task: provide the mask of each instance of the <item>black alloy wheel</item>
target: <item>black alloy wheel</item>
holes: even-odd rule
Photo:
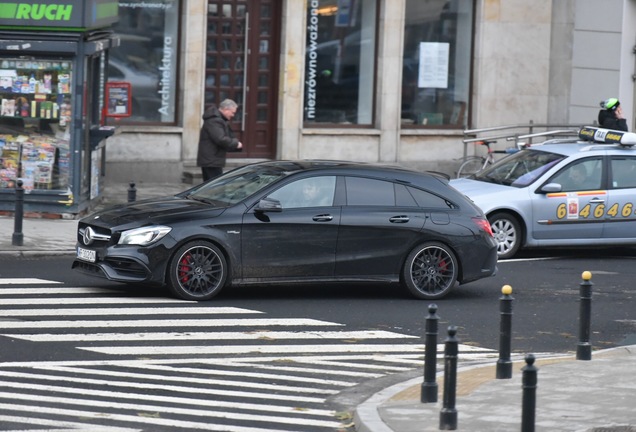
[[[226,260],[221,251],[213,244],[203,241],[193,241],[179,248],[171,260],[169,267],[169,289],[177,297],[186,300],[207,300],[215,296],[225,285],[227,278],[228,268]]]
[[[458,265],[457,260],[453,252],[446,246],[440,243],[434,242],[430,242],[419,246],[413,249],[406,259],[403,270],[402,278],[403,282],[412,295],[420,299],[438,299],[447,295],[454,286],[457,280],[458,274]]]

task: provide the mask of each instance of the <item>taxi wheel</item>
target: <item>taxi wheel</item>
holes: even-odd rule
[[[520,247],[521,243],[521,233],[522,233],[520,224],[514,216],[504,213],[496,213],[488,217],[488,219],[491,225],[494,237],[497,243],[497,254],[499,259],[506,259],[511,258],[516,254]]]
[[[459,271],[457,260],[453,252],[446,246],[440,243],[430,242],[419,246],[413,249],[408,256],[403,267],[402,280],[405,286],[414,297],[427,300],[441,298],[447,295],[455,285]]]
[[[226,282],[228,271],[227,262],[222,252],[213,244],[203,241],[193,241],[179,248],[172,258],[169,267],[168,288],[177,297],[186,300],[207,300],[215,296],[222,289]]]

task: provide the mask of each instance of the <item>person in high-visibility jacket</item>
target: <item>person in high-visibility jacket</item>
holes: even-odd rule
[[[600,102],[601,109],[598,115],[598,124],[603,128],[624,131],[628,131],[626,120],[623,116],[622,108],[620,106],[620,101],[616,98],[610,98]]]

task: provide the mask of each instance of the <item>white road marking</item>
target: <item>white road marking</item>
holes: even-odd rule
[[[111,355],[134,355],[138,356],[153,355],[233,355],[255,353],[267,354],[310,353],[351,353],[386,352],[390,353],[419,351],[424,352],[424,346],[418,345],[392,345],[388,344],[366,345],[353,344],[347,345],[321,344],[319,345],[289,345],[279,346],[245,345],[201,346],[124,346],[108,347],[76,347],[79,349]]]
[[[229,340],[260,340],[267,341],[313,339],[319,340],[326,339],[360,340],[375,339],[402,339],[411,338],[418,339],[418,337],[383,331],[300,331],[296,332],[282,331],[251,331],[249,332],[169,332],[147,333],[106,333],[84,334],[5,334],[1,336],[35,342],[90,342],[121,341],[166,341],[177,340],[181,341],[198,340],[212,341]]]
[[[53,294],[120,294],[121,295],[123,291],[103,288],[83,287],[43,287],[39,288],[27,287],[22,287],[18,288],[0,288],[0,296],[17,295],[29,295],[40,294],[42,295]],[[2,285],[1,281],[0,285]]]
[[[317,389],[313,387],[304,387],[243,381],[188,377],[184,376],[176,376],[158,375],[143,373],[120,372],[111,370],[102,370],[78,368],[66,367],[46,367],[39,369],[57,371],[72,374],[76,376],[84,375],[113,377],[129,379],[149,380],[156,380],[162,382],[175,382],[187,384],[194,384],[205,385],[209,387],[221,386],[241,388],[245,387],[260,390],[267,390],[279,392],[318,394],[333,394],[338,393],[338,390]],[[343,382],[338,385],[350,386],[356,383]]]
[[[286,417],[270,415],[261,415],[245,413],[235,413],[224,410],[218,411],[176,407],[161,405],[134,404],[111,401],[106,401],[58,397],[60,396],[44,396],[40,395],[0,392],[0,399],[21,400],[26,400],[39,407],[35,410],[40,411],[39,403],[50,404],[50,403],[83,406],[100,409],[130,410],[151,413],[171,414],[198,417],[222,418],[235,420],[268,422],[283,424],[298,424],[306,426],[327,427],[335,428],[342,425],[337,422],[310,418],[294,417]],[[109,418],[114,414],[103,412],[102,417]],[[157,424],[150,420],[150,424]],[[152,419],[156,417],[148,416]]]
[[[117,400],[147,401],[170,404],[207,407],[224,408],[231,408],[237,410],[249,410],[280,413],[294,415],[309,415],[321,417],[332,417],[335,413],[330,410],[317,409],[304,407],[251,403],[246,403],[234,401],[229,402],[216,399],[201,399],[186,397],[164,396],[154,395],[150,393],[119,392],[84,388],[81,391],[82,398],[89,396],[99,398],[111,398]],[[33,391],[39,391],[56,393],[69,394],[74,396],[78,396],[78,389],[64,386],[35,384],[23,382],[18,382],[4,381],[0,380],[0,385],[4,387]]]
[[[4,309],[0,310],[0,317],[27,316],[120,316],[131,315],[135,316],[148,315],[204,315],[227,314],[262,314],[263,312],[254,310],[231,307],[176,307],[136,308],[132,307],[130,308],[66,308],[44,309]],[[0,304],[5,304],[1,299]],[[34,299],[35,304],[38,299]]]
[[[350,382],[346,381],[330,380],[323,378],[314,378],[306,376],[302,376],[262,373],[251,372],[244,370],[237,371],[212,369],[206,368],[180,367],[156,365],[156,364],[145,363],[136,366],[128,365],[127,368],[138,368],[144,371],[159,371],[171,374],[189,374],[213,376],[218,375],[225,377],[233,377],[265,379],[272,381],[278,380],[283,381],[298,382],[325,385],[344,386],[342,387],[350,386]],[[321,373],[319,376],[329,375],[327,373]]]
[[[13,431],[16,432],[98,432],[142,432],[141,429],[124,428],[98,425],[97,424],[89,425],[85,423],[79,423],[45,419],[30,417],[0,415],[0,424],[5,424],[9,423],[24,424],[30,427],[21,431]],[[48,428],[44,430],[38,429],[32,429],[30,426],[37,426],[54,426],[55,429]]]
[[[29,321],[0,321],[0,329],[53,328],[127,328],[176,327],[217,327],[230,326],[230,327],[249,326],[345,326],[341,324],[310,319],[266,319],[169,319],[147,320],[110,320],[106,321],[92,320],[83,320]]]
[[[212,315],[231,314],[264,314],[255,310],[227,307],[203,307],[171,298],[127,297],[121,291],[78,287],[26,287],[0,288],[0,330],[8,338],[50,343],[72,343],[76,348],[112,356],[112,360],[31,362],[0,362],[0,413],[21,412],[34,417],[0,416],[0,420],[23,418],[28,426],[54,426],[58,432],[101,431],[91,423],[115,422],[130,425],[140,424],[192,430],[250,432],[271,432],[292,426],[304,430],[314,427],[335,429],[342,427],[332,411],[320,409],[327,397],[364,380],[422,367],[424,348],[420,337],[379,330],[357,331],[324,330],[319,327],[346,327],[338,323],[309,319],[292,319],[237,317],[225,319]],[[497,355],[490,350],[459,345],[460,359]],[[189,346],[170,346],[172,341],[191,342]],[[84,423],[61,423],[53,419],[79,420]],[[103,427],[110,432],[138,430]],[[244,345],[228,345],[222,341],[243,341]],[[145,346],[157,341],[165,341],[165,346]],[[251,422],[249,427],[234,426],[240,422]],[[303,341],[303,345],[291,345],[287,341]],[[445,348],[438,344],[438,359]],[[272,427],[258,428],[260,421]],[[115,346],[92,346],[94,342]],[[118,346],[121,342],[140,346]],[[291,327],[277,331],[271,327]],[[126,355],[141,357],[124,360]],[[32,331],[27,334],[10,329]],[[213,332],[219,330],[250,330]]]
[[[38,379],[59,382],[63,382],[76,383],[84,385],[92,385],[97,387],[112,388],[116,387],[141,389],[149,391],[153,391],[158,390],[173,393],[187,393],[201,395],[213,395],[227,397],[250,398],[255,398],[261,400],[271,400],[286,401],[298,403],[325,403],[325,398],[302,396],[295,394],[275,394],[271,392],[264,393],[260,392],[225,390],[221,390],[213,388],[207,388],[169,385],[165,384],[140,383],[136,382],[124,382],[109,380],[96,379],[72,377],[8,371],[2,371],[2,378],[15,378],[26,379],[30,381]]]
[[[233,425],[217,425],[206,422],[181,421],[177,420],[163,419],[159,417],[153,417],[134,415],[125,415],[110,413],[44,407],[39,405],[33,406],[0,403],[0,411],[26,411],[30,413],[46,414],[56,416],[70,416],[102,421],[109,420],[131,423],[137,423],[164,426],[185,428],[197,430],[232,432],[272,432],[272,429],[267,428],[241,427]],[[342,425],[336,422],[331,422],[331,427],[336,428]],[[267,421],[264,416],[263,421]]]
[[[63,282],[34,278],[0,278],[0,285],[18,285],[39,284],[60,284]]]
[[[155,303],[196,303],[183,300],[147,297],[127,297],[114,296],[110,297],[91,297],[71,298],[67,297],[61,298],[2,298],[2,306],[28,305],[32,304],[45,305],[69,305],[74,304],[78,305],[85,304],[106,304]]]

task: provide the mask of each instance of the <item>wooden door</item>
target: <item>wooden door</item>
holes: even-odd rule
[[[239,104],[239,109],[232,123],[232,128],[244,145],[244,150],[240,153],[229,153],[227,157],[256,158],[274,158],[276,153],[276,132],[278,81],[278,63],[280,42],[280,26],[281,0],[209,0],[208,7],[205,95],[205,108],[218,103],[227,98],[234,100]]]

